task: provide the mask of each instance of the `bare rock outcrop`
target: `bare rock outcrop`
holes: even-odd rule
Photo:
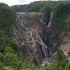
[[[17,15],[16,21],[13,26],[13,35],[14,39],[16,42],[18,46],[18,52],[23,59],[24,59],[25,63],[34,62],[35,64],[39,64],[42,63],[43,55],[46,56],[47,56],[48,51],[47,53],[47,47],[44,43],[43,40],[45,35],[46,25],[42,20],[43,17],[41,16],[44,14],[40,13],[35,13],[37,12],[30,13],[22,12],[24,13],[18,12]]]

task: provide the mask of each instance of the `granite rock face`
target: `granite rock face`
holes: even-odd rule
[[[53,17],[50,26],[47,28],[48,38],[49,38],[48,43],[54,45],[54,44],[59,44],[59,48],[63,52],[63,58],[68,58],[70,60],[70,22],[63,22],[63,23],[60,22],[60,23],[59,22],[58,23],[56,22],[56,23],[53,23]],[[52,50],[54,50],[55,49],[54,53],[52,53],[52,56],[50,57],[52,60],[54,60],[54,61],[57,60],[57,58],[55,58],[56,57],[56,52],[57,51],[54,46],[51,46],[54,47]],[[53,57],[54,57],[54,58]],[[53,59],[52,58],[53,58]]]
[[[36,64],[41,64],[42,62],[43,57],[48,56],[47,47],[44,42],[44,39],[46,27],[46,23],[42,21],[43,17],[43,13],[39,13],[33,12],[29,13],[23,12],[24,13],[18,12],[17,15],[16,22],[14,23],[13,30],[13,35],[14,39],[16,42],[18,46],[18,52],[23,59],[24,59],[25,63],[34,62]]]
[[[13,26],[13,37],[16,42],[18,46],[18,52],[20,56],[24,61],[26,63],[34,62],[36,64],[44,64],[45,61],[48,61],[50,63],[56,61],[54,60],[58,60],[57,59],[56,55],[57,56],[56,52],[57,54],[56,50],[57,52],[56,46],[55,48],[53,44],[60,44],[60,48],[59,48],[63,53],[63,54],[65,57],[70,59],[70,31],[69,33],[70,29],[70,23],[64,23],[64,31],[62,32],[59,31],[61,30],[57,30],[56,26],[52,23],[53,19],[52,19],[53,17],[51,13],[50,15],[48,25],[47,27],[46,22],[42,21],[44,20],[44,15],[43,13],[33,12],[27,12],[29,13],[23,12],[18,12],[17,15],[16,20]],[[48,48],[46,44],[51,44],[53,45],[52,48]]]

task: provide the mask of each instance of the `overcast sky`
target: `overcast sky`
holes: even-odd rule
[[[28,3],[35,1],[39,1],[37,0],[0,0],[0,2],[3,2],[9,5],[10,6],[18,4],[18,5],[21,4],[30,4]]]

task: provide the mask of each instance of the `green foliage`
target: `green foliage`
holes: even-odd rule
[[[65,65],[65,69],[63,70],[70,70],[70,61]]]
[[[13,23],[15,19],[16,13],[13,9],[8,6],[8,5],[0,3],[1,7],[0,8],[0,29],[3,30],[4,34],[9,35],[7,36],[11,36],[11,29],[12,23]]]
[[[14,40],[12,39],[14,38],[8,37],[8,36],[3,34],[2,38],[1,36],[0,39],[0,52],[4,53],[6,47],[9,46],[14,50],[17,51],[17,46]]]
[[[1,29],[0,31],[0,37],[3,37],[4,35]]]
[[[70,3],[66,2],[67,3],[62,2],[64,3],[59,3],[56,7],[54,11],[53,20],[52,21],[53,25],[56,29],[55,33],[56,31],[61,32],[65,30],[65,24],[63,23],[69,22],[70,18],[69,20],[70,10]]]
[[[44,19],[44,23],[45,21],[47,26],[49,21],[51,10],[51,9],[48,5],[45,10]]]
[[[4,70],[4,67],[3,69],[4,65],[1,61],[0,63],[0,70]]]
[[[5,43],[5,39],[2,37],[0,37],[0,52],[4,52]]]
[[[4,57],[4,63],[5,65],[9,65],[13,62],[17,62],[18,60],[18,56],[10,53],[6,53]]]
[[[8,5],[1,3],[0,4],[0,70],[4,69],[3,68],[7,70],[70,70],[70,61],[67,59],[63,60],[63,55],[61,51],[61,50],[58,49],[57,51],[57,48],[58,46],[55,42],[54,47],[55,49],[56,47],[57,53],[57,59],[58,61],[53,63],[49,65],[48,66],[48,62],[45,66],[37,66],[33,64],[32,63],[26,66],[25,65],[23,62],[23,61],[20,60],[16,53],[17,49],[17,46],[15,42],[11,36],[12,34],[12,26],[14,22],[16,14],[16,13],[12,8],[16,9],[14,10],[21,12],[19,11],[34,12],[46,12],[45,16],[46,14],[45,20],[46,18],[45,22],[48,23],[49,21],[50,14],[51,12],[53,13],[53,17],[52,22],[53,26],[52,30],[56,30],[55,31],[56,36],[55,34],[56,39],[57,39],[60,32],[61,31],[65,30],[63,29],[64,27],[64,22],[68,22],[70,19],[70,3],[66,2],[52,2],[40,1],[38,2],[34,2],[28,5],[20,5],[12,6],[12,7],[11,9]],[[21,41],[25,40],[23,39],[25,38],[20,38]],[[58,31],[58,35],[57,33]],[[7,66],[4,66],[5,65]]]
[[[12,35],[12,26],[14,22],[16,14],[16,13],[12,8],[7,5],[3,3],[0,3],[0,52],[4,53],[6,45],[7,46],[11,46],[15,51],[16,47],[15,49],[16,45],[15,43],[12,38],[11,40],[11,37],[8,37]]]
[[[56,64],[57,65],[53,65],[47,66],[46,70],[58,70],[58,65]]]
[[[28,65],[26,65],[23,63],[24,62],[20,60],[16,62],[12,62],[11,65],[12,66],[5,66],[4,69],[7,70],[70,70],[69,66],[70,68],[70,61],[68,59],[64,59],[66,60],[62,60],[61,62],[55,62],[51,64],[44,66],[39,65],[35,65],[32,63]]]
[[[17,70],[21,70],[24,66],[23,67],[23,62],[21,61],[17,61],[19,62],[13,62],[11,63],[13,68],[15,68]]]
[[[56,17],[59,17],[67,15],[70,11],[70,3],[60,3],[56,8],[54,12]]]
[[[47,7],[50,7],[52,11],[54,11],[58,5],[62,3],[63,4],[64,3],[65,4],[70,2],[64,1],[35,1],[35,2],[25,5],[15,5],[11,7],[14,9],[16,10],[14,11],[21,12],[45,12]],[[62,10],[64,9],[63,7]]]
[[[17,46],[15,42],[12,37],[12,28],[14,21],[16,17],[16,13],[12,8],[7,5],[3,3],[0,3],[0,70],[4,70],[3,65],[4,63],[4,65],[11,66],[11,63],[14,62],[18,62],[19,60],[19,58],[16,53],[17,51]],[[6,70],[8,70],[7,68]]]
[[[11,7],[15,9],[15,11],[20,12],[44,12],[46,9],[46,7],[50,6],[52,9],[56,3],[54,0],[54,2],[42,1],[38,1],[31,3],[27,5],[15,5]]]
[[[66,60],[62,60],[61,62],[58,62],[59,66],[65,67],[65,65],[70,61],[68,59],[64,59]]]
[[[16,51],[17,51],[17,46],[15,42],[12,37],[5,36],[4,40],[5,39],[6,39],[5,46],[9,46]]]
[[[36,68],[35,64],[31,63],[27,66],[27,67],[31,69],[32,70],[34,70]]]
[[[57,56],[56,56],[58,61],[62,61],[63,59],[63,54],[61,50],[59,49],[57,49]]]
[[[5,52],[10,53],[15,53],[15,51],[10,47],[6,47],[5,50]]]
[[[0,55],[0,62],[3,62],[4,56],[1,52]]]
[[[57,43],[60,44],[62,42],[62,38],[64,38],[65,36],[69,34],[66,34],[66,33],[69,33],[69,30],[67,26],[70,20],[69,16],[70,17],[70,2],[68,3],[68,2],[58,2],[58,4],[57,5],[55,5],[54,9],[52,10],[52,13],[53,13],[53,17],[52,17],[52,23],[50,28],[48,32],[52,34],[50,34],[51,35],[50,37],[52,36],[52,40],[53,40],[53,38],[55,38],[54,43]],[[67,30],[68,30],[68,31]],[[66,35],[65,35],[66,34]],[[53,36],[52,35],[53,35]]]

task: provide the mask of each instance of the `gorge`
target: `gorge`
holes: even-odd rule
[[[18,45],[19,49],[19,52],[18,52],[23,59],[27,62],[29,61],[33,61],[38,63],[42,63],[42,60],[45,56],[46,58],[50,55],[48,55],[48,50],[49,50],[47,46],[46,47],[46,43],[45,44],[44,41],[44,37],[45,39],[45,43],[46,41],[47,34],[47,32],[45,36],[45,34],[46,30],[45,32],[47,25],[46,27],[46,23],[42,20],[43,16],[43,13],[38,13],[34,12],[30,13],[22,12],[18,12],[17,15],[16,22],[14,24],[13,31],[13,35],[14,39]]]
[[[70,3],[68,1],[62,2],[58,2],[40,1],[38,2],[34,2],[27,5],[17,5],[10,7],[6,4],[2,3],[0,3],[0,69],[3,70],[70,70]]]
[[[31,12],[25,13],[27,12],[17,12],[16,22],[14,23],[13,32],[13,37],[17,44],[19,48],[18,47],[18,52],[20,56],[20,57],[24,59],[25,63],[34,62],[36,64],[43,64],[46,60],[48,63],[55,62],[53,61],[57,60],[57,52],[56,54],[57,50],[58,49],[54,48],[54,45],[52,45],[52,48],[50,48],[46,45],[48,44],[52,44],[56,43],[53,41],[57,41],[55,39],[56,39],[56,35],[54,39],[52,39],[54,38],[50,35],[52,35],[49,30],[52,30],[50,29],[52,25],[51,23],[52,21],[52,13],[49,18],[48,26],[47,27],[46,22],[43,21],[44,13]],[[68,56],[63,50],[59,48],[63,55],[62,55],[64,58]]]

